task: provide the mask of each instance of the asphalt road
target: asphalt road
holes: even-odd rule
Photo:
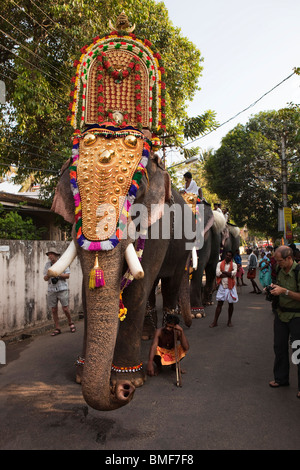
[[[232,328],[227,327],[227,307],[225,303],[217,328],[209,328],[216,306],[208,306],[206,318],[194,320],[190,328],[185,327],[181,322],[190,343],[190,351],[181,365],[186,371],[181,388],[175,386],[175,373],[166,367],[159,377],[148,378],[144,386],[136,390],[134,400],[124,408],[109,412],[99,412],[88,407],[82,398],[80,385],[75,383],[75,360],[80,353],[83,331],[83,321],[77,322],[77,333],[71,334],[66,326],[60,335],[53,338],[48,332],[17,343],[7,345],[7,364],[0,366],[0,409],[1,423],[0,450],[88,450],[117,451],[150,450],[165,451],[177,449],[182,451],[205,450],[294,450],[300,449],[300,400],[296,398],[296,365],[291,365],[290,386],[274,390],[267,384],[272,378],[273,359],[272,330],[273,317],[270,306],[263,295],[250,294],[251,287],[247,286],[239,291],[239,302],[235,305]],[[142,358],[146,363],[150,345],[149,341],[142,344]]]

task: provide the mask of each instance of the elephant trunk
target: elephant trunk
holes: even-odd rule
[[[89,273],[93,267],[95,256],[90,252],[83,250],[79,250],[79,254],[83,273],[86,294],[87,320],[87,345],[82,383],[82,391],[84,398],[88,405],[95,409],[103,411],[116,409],[126,404],[132,399],[135,389],[131,382],[124,380],[119,382],[113,387],[110,381],[112,363],[118,328],[119,298],[123,253],[122,255],[121,243],[113,251],[101,252],[99,259],[100,265],[104,272],[105,280],[105,286],[89,291]]]

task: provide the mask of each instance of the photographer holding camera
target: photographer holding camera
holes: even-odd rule
[[[50,336],[60,335],[61,331],[59,327],[58,308],[58,299],[62,306],[63,311],[67,317],[70,329],[73,334],[76,330],[74,323],[72,321],[68,304],[69,304],[69,292],[67,279],[69,279],[70,271],[68,267],[59,277],[49,277],[47,274],[49,268],[57,261],[60,256],[56,249],[51,247],[46,254],[49,259],[44,268],[44,280],[48,282],[48,305],[52,312],[53,318],[55,325],[55,329]]]
[[[291,336],[291,345],[295,341],[300,340],[300,275],[297,271],[297,264],[294,260],[292,248],[286,246],[281,246],[276,249],[274,256],[279,268],[277,274],[276,284],[271,284],[271,292],[272,296],[278,297],[277,305],[273,310],[275,314],[274,321],[274,347],[275,359],[273,371],[274,373],[274,380],[269,383],[270,387],[275,388],[289,385],[289,369],[290,365],[289,356],[289,340]],[[298,374],[298,388],[297,397],[300,398],[300,364],[297,364]]]

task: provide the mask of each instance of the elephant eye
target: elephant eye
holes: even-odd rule
[[[133,135],[128,135],[124,138],[124,142],[127,147],[131,148],[135,148],[137,145],[137,138]]]
[[[83,140],[84,146],[89,146],[93,145],[96,141],[97,139],[95,135],[90,133],[86,134]]]

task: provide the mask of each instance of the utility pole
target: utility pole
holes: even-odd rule
[[[281,138],[282,148],[281,166],[282,182],[282,197],[283,207],[288,207],[287,188],[287,170],[286,149],[286,141],[285,134],[284,132]]]
[[[284,225],[286,225],[286,222],[285,210],[288,206],[287,187],[287,170],[286,149],[286,135],[284,131],[281,138],[282,149],[281,156],[281,165],[282,187],[282,195],[283,211],[283,215]],[[284,243],[286,246],[289,242],[286,237],[286,226],[284,228]]]

